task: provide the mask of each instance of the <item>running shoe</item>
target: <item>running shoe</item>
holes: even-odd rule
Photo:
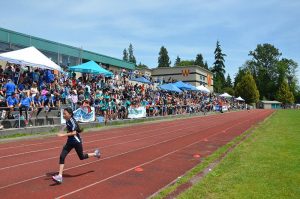
[[[60,184],[61,184],[63,180],[62,176],[58,175],[54,175],[56,176],[52,176],[52,179],[56,182]]]
[[[100,150],[98,149],[96,149],[95,152],[95,157],[97,157],[99,159],[101,156]]]

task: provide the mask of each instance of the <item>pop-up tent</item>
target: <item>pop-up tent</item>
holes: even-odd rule
[[[146,84],[151,84],[151,82],[147,79],[144,77],[141,77],[137,78],[131,79],[131,81],[134,81]]]
[[[158,87],[162,90],[164,90],[168,91],[181,93],[182,91],[177,87],[173,84],[171,83],[167,84],[161,85]]]
[[[23,65],[21,66],[28,66],[53,70],[62,71],[61,67],[52,61],[46,56],[34,47],[30,47],[14,51],[4,53],[0,54],[0,60],[3,60],[11,63]]]
[[[198,91],[198,89],[194,86],[188,83],[184,83],[184,84],[190,88],[188,90],[194,91]]]
[[[191,85],[185,84],[184,82],[180,81],[176,82],[172,84],[174,85],[180,89],[187,90],[191,90]]]
[[[239,96],[239,97],[235,99],[238,101],[246,101],[244,99]]]
[[[220,97],[228,98],[233,97],[227,93],[223,93],[225,94],[220,95]]]
[[[113,76],[113,73],[103,68],[95,62],[94,61],[90,61],[85,63],[84,63],[80,65],[74,66],[69,67],[69,71],[84,73],[93,74],[101,74],[108,77]]]
[[[196,87],[199,91],[207,93],[210,93],[210,90],[202,85]]]

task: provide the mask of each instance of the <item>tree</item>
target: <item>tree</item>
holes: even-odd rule
[[[231,87],[226,87],[222,90],[225,92],[233,96],[235,95],[235,92],[233,88]]]
[[[128,55],[129,53],[128,58],[129,62],[135,63],[136,65],[136,59],[133,53],[133,47],[131,43],[130,44],[128,50]]]
[[[215,61],[213,66],[212,71],[214,74],[214,90],[217,92],[222,92],[223,87],[224,89],[225,79],[225,75],[224,77],[225,71],[225,63],[224,65],[225,59],[223,58],[227,55],[222,53],[221,47],[219,43],[219,41],[217,41],[216,48],[214,52],[215,56]]]
[[[259,99],[259,92],[256,86],[255,79],[254,81],[253,77],[249,71],[248,70],[245,74],[237,84],[235,91],[236,96],[240,96],[245,99],[246,103],[256,103]]]
[[[300,101],[300,90],[299,86],[297,86],[296,91],[294,96],[295,100],[295,103],[298,103],[299,105]]]
[[[178,55],[177,58],[176,58],[174,66],[179,66],[179,65],[181,61],[180,57]]]
[[[201,67],[205,67],[205,65],[203,61],[203,58],[202,54],[197,54],[196,59],[194,63],[196,65],[197,65]]]
[[[294,103],[294,96],[292,92],[291,92],[287,82],[285,79],[280,86],[277,93],[276,98],[279,101],[283,103],[283,105],[290,104]]]
[[[148,69],[149,67],[147,65],[143,64],[140,62],[137,66],[138,69]]]
[[[298,81],[296,77],[296,72],[298,65],[296,62],[291,59],[288,59],[284,58],[280,60],[277,65],[278,77],[278,86],[276,87],[279,87],[285,79],[287,80],[290,90],[293,94],[295,97],[297,94],[297,85]]]
[[[126,51],[126,47],[123,51],[123,60],[125,61],[129,61],[127,49]]]
[[[162,46],[159,53],[158,63],[158,67],[170,67],[171,63],[170,58],[169,58],[167,49],[163,46]]]
[[[204,65],[204,68],[208,70],[209,70],[209,68],[207,62],[207,60]]]
[[[195,64],[194,60],[183,60],[177,65],[180,66],[191,66]]]
[[[237,84],[241,81],[243,77],[246,73],[246,69],[241,67],[240,67],[237,74],[236,75],[234,81],[234,90],[236,88]]]
[[[229,73],[226,79],[225,87],[227,87],[232,88],[233,86],[232,85],[232,81],[230,76]]]
[[[272,45],[270,44],[258,44],[255,50],[249,52],[249,55],[252,56],[252,60],[248,62],[248,67],[252,74],[256,82],[261,98],[267,97],[265,98],[272,100],[275,98],[276,91],[277,84],[276,86],[278,76],[277,65],[279,61],[281,55],[282,55],[280,51]]]
[[[255,50],[248,53],[252,58],[251,60],[246,62],[246,66],[244,68],[250,71],[254,78],[256,82],[260,95],[261,99],[267,99],[272,100],[276,99],[277,91],[280,86],[285,79],[287,82],[291,92],[296,96],[297,89],[297,85],[296,70],[298,66],[296,62],[291,59],[281,58],[282,53],[274,46],[270,44],[258,44]]]

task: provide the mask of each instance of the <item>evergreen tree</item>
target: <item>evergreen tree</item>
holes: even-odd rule
[[[179,66],[179,65],[181,61],[180,57],[178,55],[177,58],[176,58],[174,66]]]
[[[163,46],[162,46],[159,53],[158,63],[158,67],[170,67],[171,63],[170,58],[169,58],[167,49]]]
[[[135,63],[136,65],[136,59],[133,53],[133,47],[131,43],[130,44],[128,50],[128,52],[129,56],[128,54],[129,62]]]
[[[207,62],[207,60],[204,65],[204,68],[208,70],[209,70],[209,68]]]
[[[253,77],[249,71],[248,70],[245,74],[237,84],[235,91],[236,96],[240,96],[245,99],[246,103],[256,103],[259,99],[259,92],[256,86],[255,79],[254,81]]]
[[[244,68],[240,67],[237,74],[236,75],[234,81],[234,89],[235,89],[237,85],[242,79],[245,74],[246,74],[246,70]]]
[[[190,66],[195,65],[195,64],[194,60],[181,60],[181,61],[178,66]]]
[[[232,88],[232,81],[230,76],[229,73],[226,79],[226,83],[225,86],[231,88]]]
[[[284,80],[280,86],[278,91],[276,97],[277,100],[283,103],[283,105],[290,104],[294,103],[294,96],[293,94],[290,90],[290,89],[286,80]]]
[[[149,67],[147,65],[143,64],[141,62],[137,65],[137,69],[148,69]]]
[[[123,60],[125,61],[129,61],[127,49],[125,48],[123,51]]]
[[[202,54],[197,54],[196,59],[194,64],[196,65],[204,68],[205,66],[204,61],[203,63],[203,58]]]
[[[235,92],[233,88],[231,87],[225,87],[223,90],[223,92],[225,92],[233,96],[235,95]]]
[[[224,89],[225,82],[225,78],[224,73],[225,75],[225,63],[224,65],[225,59],[223,58],[227,55],[222,53],[221,47],[219,43],[219,41],[217,41],[216,48],[214,52],[215,56],[215,61],[213,66],[212,71],[214,74],[214,90],[217,92],[222,92],[223,87]]]

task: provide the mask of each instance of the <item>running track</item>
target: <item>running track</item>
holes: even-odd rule
[[[16,198],[29,199],[38,198],[114,198],[147,198],[198,164],[201,160],[245,131],[255,124],[263,120],[273,112],[269,110],[253,110],[249,112],[244,111],[200,117],[133,126],[124,128],[118,128],[96,132],[83,133],[84,150],[91,152],[98,146],[102,152],[102,158],[98,160],[93,158],[81,162],[73,150],[66,159],[63,185],[57,185],[51,181],[51,177],[58,169],[58,157],[62,147],[65,142],[65,138],[52,137],[10,142],[0,144],[0,198]],[[144,171],[135,171],[139,167]]]

